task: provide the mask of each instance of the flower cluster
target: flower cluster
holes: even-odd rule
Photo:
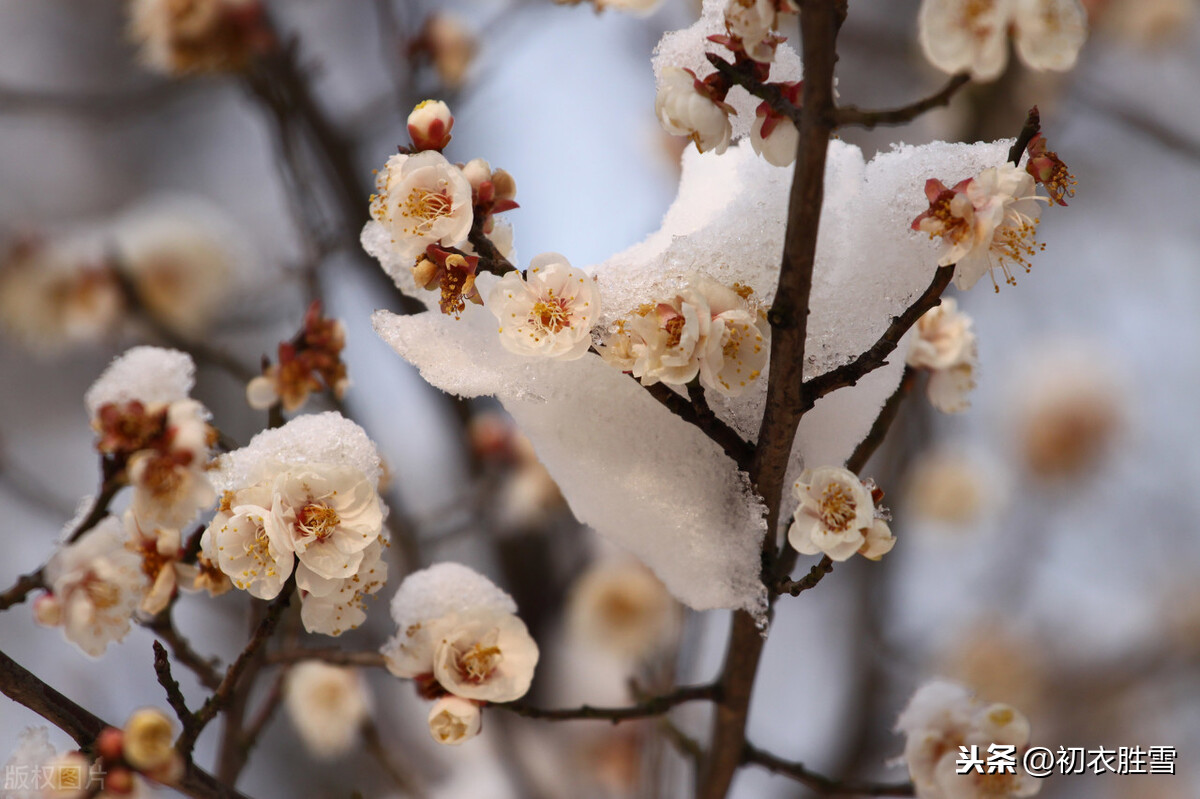
[[[249,250],[239,229],[217,208],[198,197],[158,196],[125,210],[115,218],[60,233],[21,236],[0,253],[0,328],[27,348],[38,353],[55,353],[114,337],[140,321],[192,338],[202,333],[222,309]]]
[[[414,680],[422,696],[436,700],[428,717],[431,736],[440,744],[458,745],[477,735],[481,727],[481,706],[489,702],[501,703],[515,701],[528,691],[539,656],[538,648],[515,611],[514,600],[484,577],[466,567],[445,562],[408,576],[392,601],[392,614],[400,629],[382,649],[389,670],[398,677]]]
[[[1027,272],[1031,269],[1030,258],[1043,247],[1035,240],[1040,211],[1038,200],[1046,199],[1037,195],[1034,177],[1011,163],[1000,166],[990,168],[949,188],[936,178],[928,180],[924,189],[930,207],[913,220],[912,229],[941,239],[943,249],[938,261],[941,266],[956,264],[954,279],[959,289],[970,289],[986,272],[991,277],[995,290],[1000,291],[994,272],[999,268],[1009,286],[1016,283],[1009,264],[1021,265]]]
[[[243,69],[254,54],[270,45],[271,38],[259,0],[134,0],[131,5],[130,35],[141,47],[141,60],[149,69],[169,75],[236,70]]]
[[[975,385],[975,372],[978,362],[976,337],[972,329],[972,318],[958,310],[954,298],[943,298],[940,305],[929,310],[918,320],[906,359],[908,366],[929,370],[931,374],[927,388],[927,395],[934,407],[945,413],[959,413],[969,406],[967,395]]]
[[[800,554],[811,555],[820,552],[837,561],[845,561],[857,553],[876,561],[893,548],[895,541],[887,522],[889,514],[877,504],[882,498],[882,492],[870,482],[864,482],[851,472],[837,466],[804,470],[794,488],[799,503],[788,532],[788,541]]]
[[[341,321],[323,317],[320,300],[315,300],[307,310],[302,329],[292,340],[280,343],[278,349],[278,363],[266,368],[264,374],[250,381],[246,390],[247,400],[251,407],[261,410],[279,402],[287,412],[297,410],[306,402],[310,392],[326,389],[339,399],[343,397],[349,385],[345,365],[340,356],[345,344],[345,329]]]
[[[372,481],[355,467],[326,463],[309,463],[276,467],[263,479],[238,489],[226,491],[220,500],[218,512],[201,537],[201,554],[229,577],[235,586],[262,600],[276,597],[293,574],[302,597],[301,617],[306,630],[336,636],[366,620],[362,607],[365,596],[376,593],[386,579],[387,567],[380,557],[386,541],[381,535],[384,507]]]
[[[407,125],[414,145],[391,157],[376,178],[377,192],[372,196],[370,212],[373,219],[364,231],[364,237],[371,235],[372,225],[378,225],[386,239],[387,255],[405,266],[418,288],[441,291],[440,307],[445,314],[459,316],[467,301],[482,304],[474,285],[480,258],[505,257],[511,252],[511,228],[497,222],[494,215],[516,208],[514,179],[502,169],[493,170],[484,159],[476,159],[464,165],[450,163],[439,151],[448,144],[454,119],[445,103],[426,101],[414,108]],[[506,267],[488,264],[498,271]],[[477,252],[479,245],[487,251]]]
[[[764,311],[754,299],[751,289],[738,283],[728,288],[697,272],[690,276],[686,287],[670,299],[644,305],[629,319],[621,321],[604,342],[602,355],[610,363],[633,374],[646,386],[661,382],[671,385],[685,385],[698,377],[701,384],[729,397],[738,396],[760,377],[768,356],[769,327]]]
[[[663,127],[670,134],[692,138],[699,151],[724,152],[733,137],[731,118],[738,113],[726,98],[733,85],[730,78],[718,70],[701,79],[693,70],[669,64],[661,70],[655,110]],[[782,98],[799,109],[802,82],[795,80],[767,81],[779,46],[786,38],[776,33],[784,15],[798,13],[796,0],[727,0],[722,17],[725,33],[707,36],[708,40],[724,46],[734,55],[734,67],[749,71],[757,82],[777,90]],[[776,166],[788,166],[794,161],[799,135],[792,118],[766,101],[757,107],[750,137],[754,151]]]
[[[1021,767],[1022,755],[1030,740],[1030,725],[1024,716],[1011,706],[999,703],[986,705],[973,698],[965,688],[953,682],[938,680],[926,684],[916,691],[897,721],[896,730],[906,735],[904,756],[918,797],[922,799],[1000,799],[1031,796],[1040,790],[1040,783]],[[961,756],[960,747],[974,745],[985,751],[992,744],[1014,747],[1016,764],[1013,772],[981,773],[974,771],[958,775],[956,762]]]
[[[1017,52],[1026,66],[1036,70],[1066,71],[1073,67],[1087,35],[1087,14],[1080,0],[923,0],[918,19],[919,40],[926,57],[935,67],[947,73],[969,72],[976,80],[992,80],[999,76],[1008,62],[1008,31],[1013,30]]]
[[[500,322],[500,340],[505,349],[516,354],[536,357],[575,360],[586,354],[591,345],[591,330],[600,310],[599,291],[591,277],[571,266],[564,256],[554,253],[546,253],[533,258],[525,275],[515,272],[506,273],[490,292],[487,306]]]

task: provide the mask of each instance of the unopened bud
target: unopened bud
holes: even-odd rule
[[[412,268],[412,273],[414,281],[419,288],[429,288],[434,280],[438,270],[438,265],[431,260],[422,256]]]
[[[435,150],[440,151],[449,143],[454,119],[448,106],[443,101],[425,100],[417,105],[409,116],[407,122],[408,130],[416,150]]]
[[[33,605],[33,612],[35,621],[44,626],[59,626],[62,622],[62,604],[52,593],[46,593],[37,598]]]
[[[493,173],[491,177],[493,184],[496,198],[503,200],[512,200],[516,194],[516,187],[514,178],[506,171],[502,169],[496,169]]]
[[[483,183],[492,179],[492,172],[490,166],[487,161],[481,158],[477,158],[472,160],[462,167],[462,173],[471,185],[473,191],[477,193],[480,187]]]
[[[123,753],[127,762],[139,771],[154,771],[168,766],[176,752],[173,746],[173,729],[170,719],[157,708],[144,708],[131,715],[124,728]]]

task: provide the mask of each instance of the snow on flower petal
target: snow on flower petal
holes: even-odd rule
[[[574,360],[586,354],[591,343],[591,329],[600,309],[599,292],[590,276],[580,270],[572,268],[564,257],[555,253],[545,253],[533,259],[525,276],[517,272],[509,272],[502,277],[489,294],[487,306],[500,322],[500,343],[509,351],[519,355]]]

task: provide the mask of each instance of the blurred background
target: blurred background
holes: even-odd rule
[[[370,331],[369,312],[402,307],[388,280],[356,244],[374,169],[408,139],[403,120],[419,99],[445,98],[456,114],[450,161],[482,157],[515,176],[521,208],[511,213],[518,264],[543,251],[561,251],[576,265],[595,263],[653,232],[675,192],[679,146],[656,123],[649,56],[660,35],[696,18],[691,0],[667,0],[647,18],[539,0],[289,0],[267,4],[284,53],[265,73],[216,72],[171,79],[140,63],[123,4],[114,0],[0,0],[0,565],[0,587],[40,565],[100,475],[82,394],[114,355],[139,342],[186,348],[200,364],[196,391],[225,435],[244,444],[266,421],[244,401],[245,380],[297,330],[312,298],[347,325],[348,412],[377,442],[390,471],[393,575],[364,625],[336,645],[374,651],[393,630],[385,605],[403,573],[442,559],[470,563],[513,593],[544,654],[530,701],[546,707],[629,703],[638,694],[711,679],[723,658],[727,613],[683,613],[638,566],[575,523],[533,454],[493,405],[455,402],[429,387]],[[977,324],[981,368],[970,411],[938,416],[917,390],[866,473],[887,490],[899,546],[880,563],[849,561],[815,591],[780,601],[757,684],[748,737],[755,744],[834,776],[902,781],[894,719],[917,685],[937,674],[961,680],[986,699],[1013,703],[1031,718],[1035,746],[1176,746],[1178,776],[1051,776],[1042,797],[1186,799],[1200,795],[1200,548],[1197,444],[1200,440],[1200,225],[1191,196],[1200,179],[1200,5],[1194,0],[1091,0],[1092,32],[1074,72],[1030,74],[1014,58],[999,81],[967,88],[947,107],[902,128],[842,133],[869,154],[903,143],[1016,136],[1029,105],[1040,106],[1045,134],[1080,183],[1070,208],[1045,217],[1032,273],[995,295],[983,288],[958,299]],[[609,797],[689,796],[691,770],[661,723],[537,722],[489,711],[483,735],[458,749],[437,748],[426,734],[426,705],[408,685],[377,669],[364,671],[374,700],[371,726],[351,751],[314,759],[284,710],[268,725],[238,786],[253,796]],[[151,665],[150,632],[138,628],[97,661],[34,622],[27,603],[0,615],[0,648],[60,690],[115,724],[140,705],[165,705]],[[871,108],[902,105],[943,83],[915,46],[917,2],[851,3],[837,66],[841,101]],[[228,661],[244,643],[246,596],[179,602],[175,619],[197,649]],[[734,784],[737,797],[805,797],[797,784],[747,766]],[[0,698],[0,759],[38,717]],[[113,293],[100,267],[116,253],[139,290],[134,304]],[[702,738],[707,709],[694,703],[671,714],[677,728]],[[316,110],[300,121],[279,113],[279,84]],[[212,762],[216,730],[200,739],[198,762]],[[183,671],[184,693],[196,704],[204,691]],[[315,395],[304,411],[330,407]]]

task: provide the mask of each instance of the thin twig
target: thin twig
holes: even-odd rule
[[[33,572],[20,576],[12,587],[0,594],[0,612],[12,606],[23,602],[32,591],[47,587],[44,581],[43,568],[39,569]]]
[[[370,668],[384,668],[386,664],[384,656],[376,651],[350,651],[335,649],[313,649],[295,649],[268,653],[263,660],[267,664],[291,664],[308,660],[318,660],[333,665],[352,666]]]
[[[744,471],[749,469],[753,456],[753,447],[735,431],[709,410],[705,413],[699,410],[695,402],[681,396],[664,383],[646,385],[639,382],[648,393],[675,415],[700,429],[706,436],[719,445],[726,454]],[[702,407],[707,411],[707,404]]]
[[[589,719],[602,719],[617,723],[622,721],[663,715],[675,706],[692,701],[718,699],[719,687],[714,684],[681,687],[667,694],[656,696],[627,707],[613,708],[595,707],[587,705],[566,709],[542,709],[528,706],[520,702],[492,705],[497,708],[507,710],[523,717],[555,721]]]
[[[892,109],[870,111],[851,106],[839,107],[835,113],[835,118],[839,126],[855,125],[871,129],[878,125],[894,125],[907,123],[924,113],[937,107],[947,105],[956,93],[969,82],[970,76],[964,73],[952,77],[946,85],[935,94],[905,106]]]
[[[706,53],[707,60],[724,76],[734,84],[743,87],[747,92],[768,104],[774,112],[791,120],[799,129],[803,115],[801,108],[790,102],[777,85],[761,82],[754,74],[753,67],[747,63],[730,63],[715,53]]]
[[[1017,166],[1029,143],[1040,131],[1040,114],[1037,106],[1033,106],[1029,111],[1021,131],[1008,154],[1008,161]]]
[[[169,704],[182,724],[185,731],[196,723],[195,717],[188,707],[177,680],[173,677],[169,660],[166,650],[158,640],[152,643],[154,655],[154,667],[159,684],[163,687]]]
[[[59,692],[0,651],[0,692],[44,718],[65,732],[84,750],[91,749],[100,733],[110,725]],[[248,799],[230,785],[223,784],[210,774],[195,766],[189,759],[185,759],[185,771],[179,782],[172,786],[186,795],[198,799]]]
[[[744,747],[741,756],[742,762],[761,766],[774,773],[786,776],[804,785],[821,796],[911,797],[915,795],[912,783],[883,784],[869,783],[845,783],[826,777],[807,768],[801,763],[785,760],[753,746],[747,742]]]
[[[270,604],[265,615],[258,625],[246,646],[235,661],[229,666],[223,679],[217,689],[194,715],[197,723],[193,730],[185,729],[177,744],[177,749],[189,756],[197,738],[204,728],[230,700],[241,676],[264,643],[269,639],[288,604],[295,589],[294,577],[288,580],[279,594]]]
[[[827,574],[833,570],[833,560],[826,554],[819,562],[813,565],[806,576],[798,580],[785,579],[773,586],[773,592],[778,595],[788,594],[794,597],[805,591],[815,587],[823,578]]]
[[[480,259],[478,268],[496,275],[501,275],[518,269],[502,254],[488,236],[483,231],[483,221],[480,215],[476,214],[473,219],[472,226],[468,235],[468,242],[472,245]]]
[[[193,649],[190,643],[176,628],[171,617],[169,608],[156,616],[143,623],[144,627],[152,632],[170,648],[172,656],[195,674],[199,682],[206,688],[214,691],[220,686],[222,678],[218,671],[219,661],[215,658],[205,658]]]
[[[838,389],[856,385],[858,381],[875,370],[885,365],[889,356],[894,352],[905,334],[926,312],[940,304],[942,294],[948,286],[954,275],[954,265],[938,267],[929,286],[909,307],[898,316],[894,317],[886,330],[872,346],[852,361],[807,381],[804,388],[804,406],[806,410],[814,405],[817,400]]]

